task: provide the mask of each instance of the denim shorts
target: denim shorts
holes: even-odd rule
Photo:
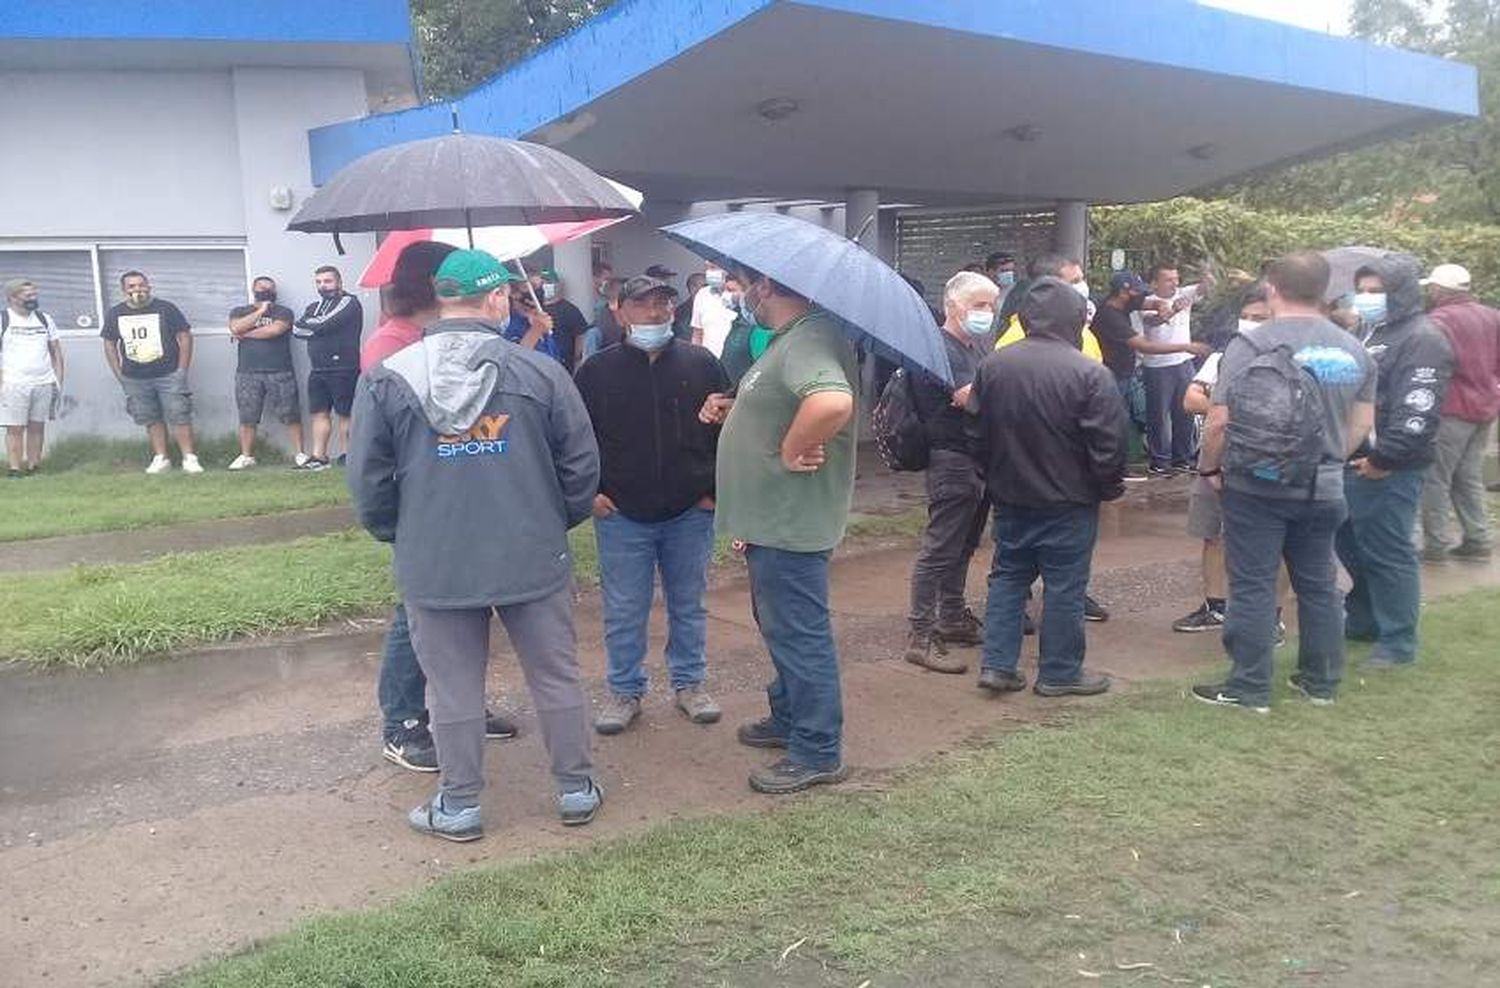
[[[179,369],[158,377],[150,378],[122,377],[121,382],[125,397],[127,413],[137,425],[147,426],[162,422],[175,426],[191,424],[192,410],[192,396],[188,386],[187,371]]]

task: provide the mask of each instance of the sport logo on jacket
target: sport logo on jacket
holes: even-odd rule
[[[465,433],[454,435],[439,435],[437,442],[437,457],[444,458],[483,456],[505,454],[508,442],[503,436],[510,418],[508,414],[492,415],[483,415]]]

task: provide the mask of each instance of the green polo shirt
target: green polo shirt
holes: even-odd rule
[[[755,545],[797,552],[821,552],[833,549],[843,537],[853,494],[857,413],[825,446],[827,462],[814,473],[789,472],[781,463],[780,445],[804,398],[814,393],[832,391],[856,394],[857,368],[855,350],[837,321],[823,311],[815,309],[776,333],[766,351],[742,377],[735,400],[720,436],[717,460],[716,531]]]

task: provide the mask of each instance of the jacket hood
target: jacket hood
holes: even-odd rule
[[[1380,277],[1385,289],[1387,300],[1387,325],[1400,324],[1424,311],[1423,294],[1420,284],[1421,268],[1416,258],[1406,253],[1390,253],[1363,266],[1356,272],[1355,281],[1364,273],[1373,273]]]
[[[500,336],[498,327],[480,320],[443,320],[430,328],[419,342],[403,349],[385,360],[385,368],[403,379],[413,392],[429,425],[440,434],[462,434],[474,426],[493,397],[503,367],[513,354],[515,346]]]
[[[1087,302],[1070,284],[1051,276],[1034,279],[1026,289],[1018,314],[1023,329],[1028,336],[1048,337],[1065,342],[1076,349],[1081,348],[1082,333],[1087,317]]]

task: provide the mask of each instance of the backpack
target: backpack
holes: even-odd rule
[[[1248,336],[1240,337],[1257,352],[1246,368],[1230,382],[1226,400],[1229,412],[1223,467],[1224,473],[1280,486],[1313,490],[1325,450],[1321,388],[1316,376],[1297,362],[1290,347],[1282,345],[1267,349],[1259,346]]]
[[[929,447],[925,424],[918,414],[911,377],[906,368],[897,368],[887,382],[871,412],[872,431],[878,453],[887,467],[894,471],[914,472],[925,470],[929,462]]]
[[[8,305],[0,305],[0,344],[3,344],[4,336],[10,325],[10,311]],[[55,328],[55,324],[48,314],[40,310],[36,310],[36,314],[43,327],[50,331]]]

